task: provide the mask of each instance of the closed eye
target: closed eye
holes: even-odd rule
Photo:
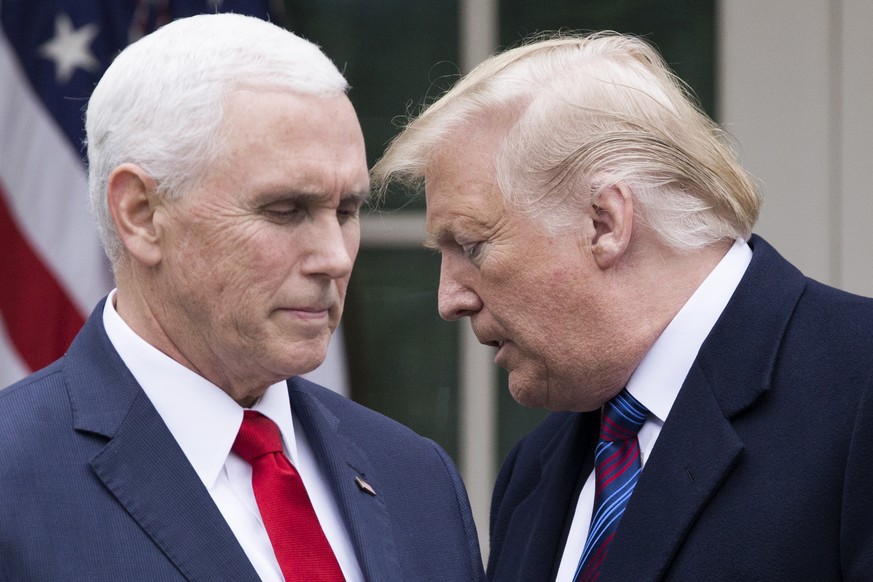
[[[478,241],[480,242],[466,243],[459,243],[463,253],[468,259],[475,263],[481,259],[485,248],[485,241]]]
[[[361,204],[354,201],[350,201],[347,203],[343,203],[338,207],[336,212],[338,220],[342,224],[350,220],[357,219],[360,214]]]
[[[299,221],[306,217],[306,210],[297,206],[291,206],[289,207],[272,207],[262,209],[262,214],[268,219],[277,223],[289,223]]]

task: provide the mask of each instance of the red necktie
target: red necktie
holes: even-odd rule
[[[255,496],[263,521],[280,567],[287,582],[300,581],[344,581],[342,572],[321,527],[299,474],[284,454],[279,429],[273,421],[257,412],[246,410],[241,427],[232,450],[252,465],[252,483]]]

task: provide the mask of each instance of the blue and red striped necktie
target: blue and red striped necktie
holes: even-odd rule
[[[575,582],[585,582],[597,580],[610,544],[641,472],[640,450],[637,434],[649,413],[645,407],[624,389],[603,407],[599,442],[595,451],[595,469],[596,487],[594,511],[586,543],[574,578]]]

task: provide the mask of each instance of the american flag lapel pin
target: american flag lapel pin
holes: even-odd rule
[[[355,476],[354,480],[360,489],[364,491],[373,496],[376,496],[376,493],[372,486],[361,478],[360,476]]]

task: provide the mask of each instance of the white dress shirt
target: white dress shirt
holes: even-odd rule
[[[666,419],[701,346],[725,308],[751,261],[752,251],[744,241],[738,240],[688,300],[645,355],[627,383],[626,389],[652,413],[638,432],[642,467],[646,463]],[[593,470],[581,490],[555,582],[572,582],[587,537],[593,510],[596,482]]]
[[[115,294],[114,289],[107,299],[103,313],[103,321],[109,339],[134,377],[143,389],[195,470],[262,580],[280,582],[284,580],[261,517],[253,491],[251,465],[230,450],[242,423],[244,409],[221,389],[152,346],[136,334],[119,316],[113,305]],[[329,486],[318,464],[305,433],[301,430],[294,431],[296,420],[292,414],[287,386],[284,381],[271,386],[252,408],[273,420],[280,429],[286,454],[301,476],[321,525],[347,581],[364,581],[349,535]]]

